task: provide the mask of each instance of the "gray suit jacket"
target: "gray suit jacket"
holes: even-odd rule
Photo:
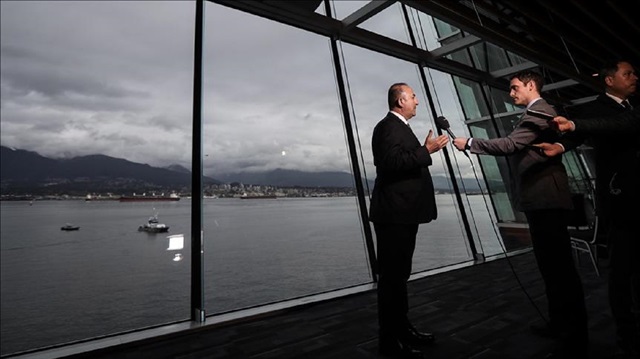
[[[499,156],[507,156],[512,178],[512,188],[517,209],[523,211],[539,210],[552,208],[571,209],[572,204],[567,174],[562,161],[562,156],[547,157],[535,148],[527,147],[533,144],[545,142],[553,143],[558,141],[559,137],[558,133],[548,125],[547,120],[529,115],[525,113],[509,135],[501,138],[487,139],[473,138],[470,149],[472,153]],[[555,109],[542,98],[531,105],[530,109],[556,116]]]

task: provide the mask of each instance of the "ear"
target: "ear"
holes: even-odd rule
[[[605,84],[608,86],[612,86],[613,84],[613,77],[611,76],[606,76],[604,80],[605,80]]]

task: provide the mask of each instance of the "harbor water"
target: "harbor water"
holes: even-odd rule
[[[191,252],[191,200],[185,198],[174,202],[135,202],[66,200],[56,201],[1,201],[1,346],[3,355],[10,353],[108,335],[190,318]],[[236,198],[205,199],[203,203],[204,281],[206,314],[211,315],[371,282],[362,226],[355,197],[333,198],[291,198],[244,200]],[[451,195],[438,195],[439,218],[435,221],[421,226],[414,261],[415,272],[471,260],[471,254]],[[488,254],[500,252],[501,248],[482,196],[469,196],[476,224],[473,229],[482,240],[482,251]],[[137,228],[156,213],[160,222],[171,227],[168,233],[140,233]],[[80,227],[76,232],[60,230],[67,222]],[[184,238],[183,248],[174,245]],[[170,245],[171,236],[178,241]]]

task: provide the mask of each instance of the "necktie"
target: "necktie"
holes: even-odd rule
[[[632,110],[632,106],[630,104],[628,100],[625,100],[621,103],[625,109],[630,110]]]

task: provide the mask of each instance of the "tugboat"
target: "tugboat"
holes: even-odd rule
[[[81,227],[73,225],[69,223],[68,223],[60,228],[62,229],[60,230],[65,231],[76,231]]]
[[[138,231],[142,231],[150,233],[161,233],[168,232],[170,227],[165,224],[161,223],[159,223],[158,216],[157,214],[148,219],[147,223],[143,224],[144,225],[139,226]]]

